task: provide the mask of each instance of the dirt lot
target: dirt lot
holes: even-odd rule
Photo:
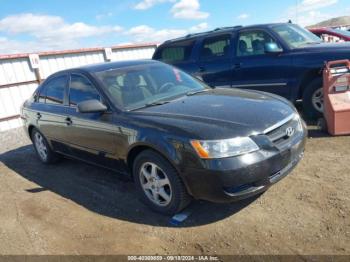
[[[319,131],[311,130],[307,145],[305,157],[295,171],[258,198],[238,203],[226,205],[218,205],[197,201],[190,206],[192,214],[186,222],[179,227],[173,227],[168,223],[171,218],[153,213],[136,199],[132,183],[121,179],[114,173],[79,162],[66,160],[54,166],[41,165],[35,155],[32,147],[20,129],[0,135],[0,254],[157,254],[296,254],[350,254],[350,137],[329,138]]]

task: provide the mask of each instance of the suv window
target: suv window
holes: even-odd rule
[[[254,30],[256,31],[250,31],[244,32],[240,32],[237,47],[237,56],[246,56],[261,55],[265,54],[265,44],[268,43],[276,43],[279,47],[279,45],[269,34],[264,31],[258,30]]]
[[[231,36],[229,35],[221,35],[223,36],[218,36],[214,37],[206,38],[203,42],[200,53],[200,60],[227,58],[229,55],[230,48],[231,44],[230,42]]]
[[[90,80],[89,80],[84,76],[76,74],[72,74],[71,77],[70,82],[69,97],[70,105],[74,106],[83,101],[94,99],[101,100],[101,98],[97,90],[93,85]]]
[[[67,77],[66,75],[62,75],[53,78],[46,83],[40,93],[39,98],[39,102],[50,104],[63,104],[65,89],[67,81]]]
[[[321,39],[309,31],[297,25],[293,24],[282,24],[278,25],[272,26],[272,30],[276,32],[287,44],[290,48],[298,48],[305,45],[313,43],[321,43]]]
[[[155,59],[160,60],[166,62],[179,62],[188,60],[191,54],[193,46],[194,46],[194,40],[190,40],[192,41],[185,41],[172,44],[164,47],[159,50],[155,55]]]

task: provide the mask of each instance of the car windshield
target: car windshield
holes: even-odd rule
[[[350,37],[350,32],[348,31],[337,29],[335,29],[331,30],[337,33],[345,36]]]
[[[147,106],[160,104],[169,102],[184,95],[204,91],[211,88],[203,83],[178,69],[168,65],[160,63],[153,64],[146,64],[97,72],[95,74],[99,80],[101,80],[104,85],[107,94],[116,105],[117,107],[127,111],[142,108]]]
[[[320,43],[323,41],[318,37],[309,31],[300,27],[300,26],[292,24],[282,24],[280,25],[276,25],[272,26],[272,30],[273,30],[287,43],[290,48],[297,48],[302,47],[309,44]]]

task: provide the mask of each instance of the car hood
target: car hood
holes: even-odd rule
[[[262,133],[267,129],[295,113],[294,107],[286,100],[280,97],[261,92],[253,92],[236,89],[217,88],[212,90],[194,95],[181,98],[166,104],[140,109],[132,112],[135,117],[146,121],[147,125],[152,125],[157,128],[166,130],[172,132],[177,132],[192,138],[203,139],[217,139],[228,138],[238,136],[248,136],[253,134]]]
[[[344,42],[342,43],[326,43],[314,44],[310,44],[306,46],[300,48],[296,48],[295,51],[299,51],[316,52],[341,52],[346,51],[350,52],[350,43],[348,42]]]

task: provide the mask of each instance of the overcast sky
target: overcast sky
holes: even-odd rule
[[[296,23],[303,25],[309,25],[329,18],[350,14],[350,0],[285,0],[281,1],[271,0],[166,0],[46,0],[0,0],[0,54],[54,50],[101,46],[106,47],[114,45],[139,42],[159,42],[186,34],[210,29],[222,26],[243,25],[287,21],[291,19]]]

